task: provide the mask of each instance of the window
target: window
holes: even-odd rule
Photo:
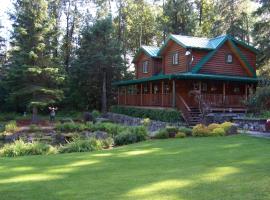
[[[172,64],[175,65],[179,64],[179,54],[180,53],[176,52],[172,54]]]
[[[148,73],[148,61],[144,61],[143,63],[142,70],[143,68],[143,73]]]
[[[232,54],[227,54],[226,57],[226,63],[231,64],[233,62],[233,58]]]

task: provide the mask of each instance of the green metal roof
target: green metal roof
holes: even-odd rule
[[[196,73],[196,74],[188,72],[186,73],[171,74],[163,75],[158,75],[147,78],[138,79],[130,80],[126,80],[113,83],[113,85],[118,86],[129,85],[147,82],[152,81],[168,79],[188,79],[207,80],[218,80],[227,81],[246,82],[254,83],[258,82],[259,79],[257,78],[248,77],[236,76],[220,75],[216,74],[200,74]]]
[[[140,47],[140,48],[136,54],[132,62],[133,62],[137,59],[140,54],[141,53],[143,52],[150,57],[152,57],[159,58],[158,53],[160,48],[155,46],[146,46],[144,45]]]
[[[257,49],[249,45],[244,42],[231,37],[230,35],[223,35],[213,38],[196,37],[179,35],[170,34],[160,49],[158,53],[158,55],[160,55],[165,47],[166,47],[169,41],[172,40],[174,41],[181,46],[185,48],[205,49],[208,50],[215,50],[222,44],[225,39],[232,38],[234,42],[235,42],[246,47],[247,48],[256,53],[258,53]]]

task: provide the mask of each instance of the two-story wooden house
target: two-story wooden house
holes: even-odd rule
[[[132,106],[171,107],[179,109],[188,123],[193,124],[197,123],[199,119],[199,114],[207,112],[244,112],[246,109],[244,102],[255,89],[257,81],[256,72],[256,58],[257,50],[253,47],[228,35],[220,36],[212,39],[177,35],[170,35],[161,47],[141,46],[133,61],[135,65],[136,75],[136,79],[132,80],[121,81],[113,84],[118,86],[118,104]]]

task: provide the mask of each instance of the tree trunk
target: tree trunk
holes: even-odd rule
[[[38,120],[37,117],[38,110],[36,106],[33,106],[32,111],[32,123],[37,123]]]
[[[107,111],[107,98],[106,83],[106,73],[104,70],[103,74],[103,78],[102,93],[102,113],[106,113]]]

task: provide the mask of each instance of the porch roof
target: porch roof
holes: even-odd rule
[[[191,72],[187,73],[169,74],[165,74],[167,75],[161,74],[157,75],[146,78],[137,79],[131,80],[125,80],[117,82],[115,82],[111,85],[120,86],[129,85],[147,82],[151,81],[162,80],[181,79],[188,79],[207,80],[211,80],[230,81],[237,82],[254,83],[258,82],[259,79],[254,77],[250,77],[232,76],[225,75],[209,74],[200,74],[190,73]]]

